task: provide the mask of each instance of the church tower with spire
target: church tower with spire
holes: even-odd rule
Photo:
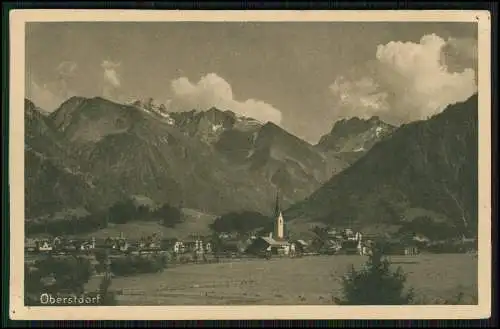
[[[275,239],[279,240],[284,238],[284,219],[281,211],[279,189],[276,196],[275,215],[275,226],[274,233]]]

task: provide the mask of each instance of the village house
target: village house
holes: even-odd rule
[[[355,235],[352,229],[351,228],[347,228],[343,230],[343,238],[349,240],[355,240]]]
[[[165,251],[173,252],[178,253],[179,251],[179,246],[180,240],[179,242],[176,238],[172,238],[168,239],[165,238],[160,241],[160,248]],[[177,245],[177,249],[176,247]]]
[[[322,245],[320,249],[320,253],[332,255],[333,254],[337,254],[342,248],[342,240],[340,239],[326,239],[328,240],[324,240]]]
[[[237,233],[235,232],[222,232],[218,234],[219,239],[225,240],[225,239],[229,240],[233,240],[237,238]]]
[[[418,255],[420,252],[418,246],[414,245],[408,245],[404,247],[404,255],[411,255],[409,256]]]
[[[129,242],[126,239],[122,238],[115,238],[117,239],[112,239],[112,241],[111,248],[118,251],[127,251],[130,246]]]
[[[337,229],[335,228],[329,228],[327,231],[328,236],[337,236],[339,233]]]
[[[79,250],[80,248],[81,243],[79,241],[71,240],[65,240],[59,244],[58,251],[60,251],[62,253],[73,252]]]
[[[197,250],[199,245],[199,240],[193,239],[194,240],[189,239],[191,240],[187,240],[183,241],[184,252],[193,252]]]
[[[44,252],[48,251],[52,251],[53,248],[52,247],[51,242],[47,239],[43,239],[45,240],[40,241],[38,248],[38,250]]]
[[[180,253],[184,253],[186,249],[183,242],[181,241],[176,241],[174,245],[174,253],[178,254]]]
[[[295,240],[291,241],[290,246],[290,254],[294,256],[297,255],[302,255],[308,251],[308,247],[309,247],[308,243],[303,240],[299,239],[297,240]]]
[[[52,243],[53,250],[54,249],[56,249],[60,248],[61,244],[62,244],[62,240],[61,238],[56,236],[53,240]]]
[[[208,253],[212,253],[213,249],[212,251],[212,243],[208,241],[208,242],[205,243],[204,248],[205,252]]]
[[[89,241],[82,241],[80,245],[80,250],[83,251],[88,251],[92,250],[96,248],[96,240],[94,237]]]
[[[133,244],[135,250],[136,249],[142,251],[157,251],[161,249],[161,241],[152,237],[147,237],[141,239]],[[129,248],[133,245],[132,244],[128,246],[130,247]]]

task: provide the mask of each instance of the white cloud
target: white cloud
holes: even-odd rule
[[[189,110],[193,109],[202,110],[206,110],[213,106],[225,110],[230,110],[240,115],[250,117],[265,122],[270,121],[279,124],[282,118],[282,113],[271,105],[259,100],[252,99],[248,99],[244,101],[239,101],[235,99],[230,84],[222,78],[214,73],[210,73],[203,77],[196,83],[192,83],[187,78],[182,77],[172,81],[171,86],[174,96],[170,105],[176,110]]]
[[[424,35],[419,43],[392,41],[384,45],[379,45],[376,50],[374,66],[374,70],[361,77],[338,77],[330,87],[335,99],[335,117],[356,116],[365,117],[373,115],[378,115],[390,122],[398,124],[426,118],[443,110],[447,105],[466,100],[477,90],[475,78],[475,72],[473,68],[463,68],[458,71],[450,72],[447,64],[445,51],[446,47],[451,47],[456,51],[461,48],[468,49],[454,39],[445,40],[436,35]]]
[[[379,115],[389,110],[387,102],[387,93],[378,91],[379,87],[373,79],[368,77],[364,77],[357,80],[350,80],[340,75],[329,88],[337,101],[336,108],[336,117],[345,117],[356,116],[362,118],[367,118],[373,115]]]
[[[117,70],[120,66],[120,63],[116,63],[108,60],[102,60],[101,66],[103,70],[103,85],[102,94],[103,96],[112,100],[116,99],[116,91],[121,85],[120,75]]]
[[[75,75],[77,68],[77,63],[76,63],[72,61],[63,61],[57,66],[56,70],[61,77],[72,77]]]
[[[104,60],[101,65],[101,66],[104,70],[104,78],[107,83],[114,87],[120,87],[121,84],[119,75],[116,70],[119,66],[120,68],[120,63],[115,63],[111,61],[105,60]]]

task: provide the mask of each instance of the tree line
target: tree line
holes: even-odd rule
[[[132,199],[127,199],[115,203],[110,207],[104,210],[97,210],[85,216],[79,217],[75,215],[68,215],[63,218],[59,219],[50,218],[33,220],[27,220],[25,227],[27,235],[43,233],[53,235],[77,234],[93,232],[107,227],[109,223],[122,224],[133,221],[156,221],[167,227],[173,227],[183,221],[181,211],[178,207],[165,203],[158,207],[152,207],[145,205],[136,205]]]

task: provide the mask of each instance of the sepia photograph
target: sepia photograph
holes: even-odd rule
[[[17,10],[11,13],[10,152],[11,317],[23,319],[87,319],[348,318],[489,318],[491,310],[490,15],[485,11],[336,11],[329,12],[185,11]]]

